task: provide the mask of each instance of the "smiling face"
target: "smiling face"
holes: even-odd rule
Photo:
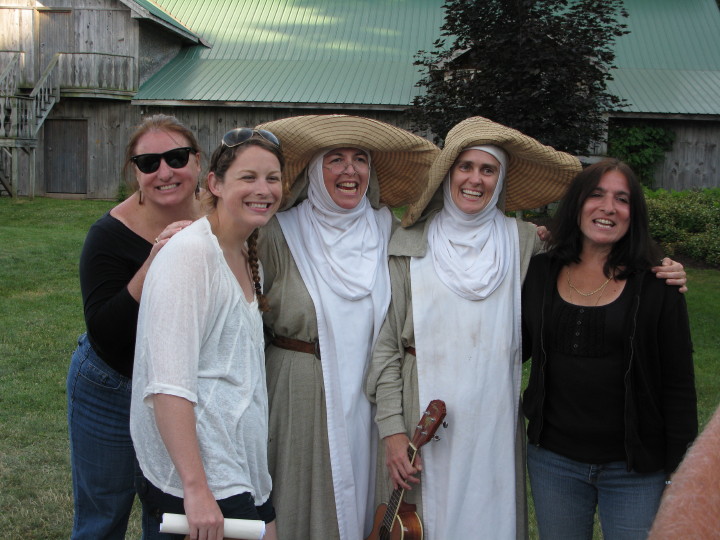
[[[208,176],[208,188],[218,198],[216,210],[221,224],[229,223],[242,237],[247,238],[254,229],[265,225],[276,212],[281,202],[282,194],[281,169],[279,160],[272,152],[255,145],[249,145],[237,151],[235,158],[222,179],[212,172]]]
[[[584,237],[584,245],[588,247],[595,246],[610,247],[625,236],[629,228],[631,204],[628,182],[625,176],[617,170],[610,170],[601,177],[597,186],[588,196],[583,204],[580,216],[580,227]]]
[[[163,158],[160,162],[159,168],[155,171],[147,174],[142,172],[134,165],[136,178],[145,199],[148,203],[169,206],[183,203],[193,196],[197,187],[200,170],[200,163],[199,154],[191,153],[185,166],[177,169],[170,167]],[[140,137],[134,149],[134,155],[147,154],[161,154],[173,149],[193,146],[186,138],[178,133],[167,131],[151,130]]]
[[[457,207],[463,212],[469,214],[479,213],[488,205],[496,189],[500,173],[500,162],[493,156],[486,152],[478,150],[465,150],[457,158],[450,171],[451,178],[450,189],[452,199]]]
[[[367,189],[369,177],[369,162],[367,154],[363,151],[355,148],[340,148],[329,151],[323,158],[322,165],[324,185],[335,204],[344,209],[351,209],[356,207],[365,195]]]

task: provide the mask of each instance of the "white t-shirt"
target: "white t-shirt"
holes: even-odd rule
[[[158,431],[152,407],[152,395],[159,393],[183,397],[195,405],[196,427],[203,464],[210,489],[217,500],[250,491],[257,506],[266,502],[272,489],[267,460],[268,424],[268,401],[265,381],[264,348],[262,321],[256,300],[248,304],[240,286],[228,265],[206,218],[202,218],[174,236],[156,256],[145,279],[139,313],[134,365],[130,428],[140,466],[145,476],[162,491],[183,498],[182,483]]]

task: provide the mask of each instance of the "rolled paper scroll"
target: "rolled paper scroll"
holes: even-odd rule
[[[265,534],[265,523],[261,520],[251,520],[224,518],[224,538],[251,540],[262,540]],[[162,516],[162,522],[160,525],[160,532],[175,534],[189,534],[189,526],[186,516],[181,514],[164,513]]]

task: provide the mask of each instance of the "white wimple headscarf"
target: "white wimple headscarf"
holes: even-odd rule
[[[508,158],[504,150],[494,145],[472,146],[463,150],[479,150],[490,154],[500,162],[500,170],[497,185],[490,201],[482,211],[472,214],[463,213],[453,201],[450,189],[452,166],[443,183],[444,205],[442,210],[429,226],[428,239],[430,253],[433,259],[435,270],[442,282],[458,295],[470,300],[479,300],[488,297],[498,286],[507,274],[510,262],[507,251],[511,245],[503,213],[496,205],[503,190]]]
[[[328,150],[323,150],[311,160],[308,166],[308,200],[297,207],[299,225],[306,255],[332,290],[341,297],[352,300],[368,295],[375,285],[379,268],[385,268],[387,238],[381,232],[376,215],[364,193],[358,205],[351,209],[343,209],[333,201],[325,186],[323,178],[323,159]],[[370,165],[370,154],[366,152],[367,157]],[[282,219],[283,213],[279,213],[278,218]]]

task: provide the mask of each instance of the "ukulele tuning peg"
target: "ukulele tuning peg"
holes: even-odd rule
[[[442,424],[443,428],[447,428],[448,427],[448,423],[444,421]]]
[[[435,441],[438,441],[442,439],[438,436],[436,435],[431,438]]]

